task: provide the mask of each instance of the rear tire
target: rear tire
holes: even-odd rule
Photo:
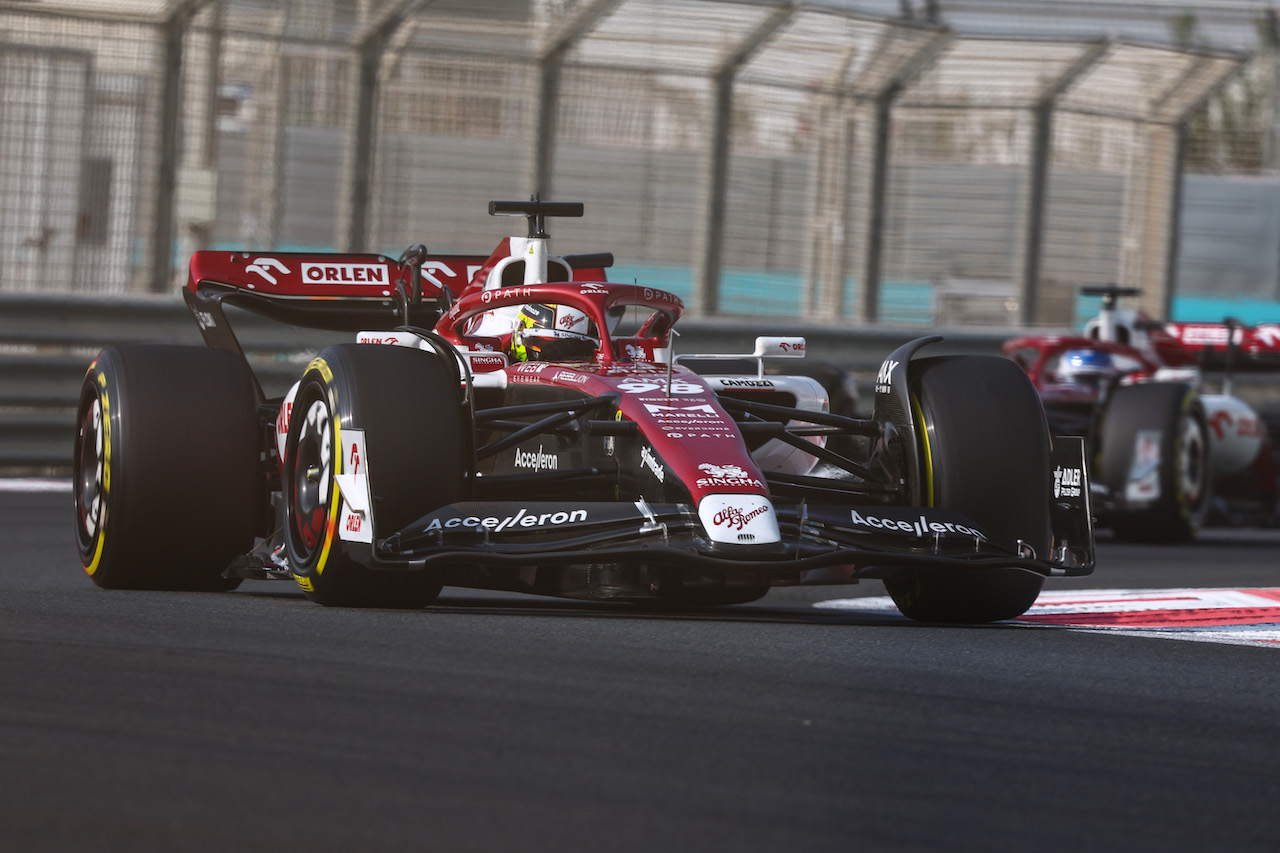
[[[1154,383],[1117,387],[1104,409],[1099,444],[1099,470],[1101,478],[1119,499],[1122,506],[1131,499],[1140,499],[1143,490],[1158,489],[1158,497],[1148,506],[1135,511],[1119,510],[1109,521],[1118,538],[1131,541],[1176,543],[1192,540],[1210,510],[1211,488],[1208,429],[1203,407],[1193,387],[1172,383]],[[1148,446],[1146,462],[1157,466],[1144,482],[1130,482],[1136,468],[1144,468],[1139,445]]]
[[[461,498],[464,466],[464,434],[458,377],[440,357],[400,346],[345,344],[325,348],[304,373],[294,403],[282,468],[286,546],[293,577],[309,598],[323,605],[417,609],[435,600],[442,587],[439,570],[369,569],[337,533],[342,497],[334,477],[344,471],[342,430],[363,429],[375,539],[394,533],[429,512]]]
[[[90,366],[80,396],[77,443],[74,452],[74,496],[77,543],[83,567],[94,582],[101,587],[188,590],[229,590],[240,581],[221,577],[232,558],[252,549],[259,499],[257,405],[253,377],[243,359],[227,351],[189,346],[137,345],[105,349]]]
[[[953,356],[912,361],[910,372],[915,418],[921,435],[922,503],[964,514],[985,529],[995,544],[1014,549],[1020,539],[1042,559],[1048,557],[1053,537],[1048,506],[1051,492],[1050,439],[1040,399],[1024,371],[1008,359],[984,356]],[[902,570],[884,580],[886,588],[903,615],[923,622],[988,622],[1020,616],[1034,603],[1043,586],[1043,576],[1017,569],[921,569]]]

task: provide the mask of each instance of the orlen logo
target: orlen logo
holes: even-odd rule
[[[1257,418],[1243,416],[1237,421],[1226,409],[1215,412],[1208,422],[1220,442],[1229,436],[1231,428],[1235,426],[1235,435],[1242,437],[1262,437],[1266,432]]]
[[[275,258],[267,257],[259,257],[245,267],[246,272],[254,272],[272,285],[278,284],[278,280],[275,275],[276,272],[287,274],[291,272],[284,264]]]
[[[781,350],[785,352],[797,353],[801,353],[805,352],[805,341],[793,342],[782,341],[778,345]]]
[[[356,284],[387,285],[386,267],[380,265],[360,264],[331,264],[303,263],[302,268],[302,275],[305,282],[313,284]]]
[[[1275,348],[1280,342],[1280,325],[1272,324],[1264,324],[1256,327],[1253,332],[1254,338],[1260,342],[1263,346],[1270,348]]]
[[[733,530],[742,530],[754,518],[768,511],[768,506],[760,506],[745,512],[736,506],[726,506],[714,515],[713,522],[716,526],[725,526]]]

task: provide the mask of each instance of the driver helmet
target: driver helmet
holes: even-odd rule
[[[1091,349],[1073,349],[1066,351],[1060,356],[1056,372],[1057,380],[1062,383],[1073,384],[1098,385],[1117,372],[1111,354],[1101,350]]]
[[[531,302],[522,307],[511,342],[510,350],[512,361],[588,361],[594,358],[599,341],[592,333],[592,325],[586,314],[573,308]]]

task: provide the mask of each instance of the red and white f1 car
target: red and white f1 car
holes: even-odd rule
[[[1042,397],[1053,432],[1089,437],[1093,490],[1098,518],[1123,538],[1174,542],[1189,539],[1212,514],[1236,524],[1271,524],[1276,520],[1277,484],[1271,441],[1262,420],[1250,405],[1231,393],[1231,376],[1235,370],[1280,370],[1280,325],[1243,326],[1237,323],[1156,323],[1117,305],[1121,297],[1138,295],[1135,289],[1110,286],[1085,288],[1083,292],[1103,298],[1098,315],[1087,323],[1082,335],[1025,336],[1004,343],[1004,352],[1026,370]],[[1206,393],[1202,377],[1204,368],[1225,372],[1222,393]]]
[[[290,578],[312,599],[326,605],[421,607],[449,584],[589,599],[708,605],[751,601],[775,586],[882,580],[904,614],[925,621],[985,621],[1016,617],[1034,602],[1046,576],[1088,574],[1094,565],[1089,488],[1082,439],[1050,436],[1036,388],[1012,362],[995,356],[916,357],[937,336],[906,342],[885,359],[877,381],[874,416],[863,420],[830,413],[823,386],[809,377],[766,375],[763,360],[803,356],[802,337],[760,337],[749,355],[696,356],[700,361],[750,358],[758,369],[743,375],[699,375],[673,354],[673,327],[684,310],[679,297],[659,289],[605,281],[610,255],[555,256],[548,252],[547,217],[582,215],[580,203],[491,202],[489,213],[527,217],[528,235],[504,239],[489,258],[433,255],[416,246],[396,261],[380,255],[196,252],[184,296],[209,347],[136,346],[105,349],[91,365],[82,392],[76,450],[76,537],[84,568],[99,586],[229,589],[245,578]],[[226,305],[241,306],[284,321],[353,333],[356,340],[317,353],[284,398],[266,397],[227,322]]]

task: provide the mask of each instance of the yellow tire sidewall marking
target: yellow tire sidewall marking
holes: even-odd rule
[[[335,477],[342,472],[341,438],[339,420],[336,414],[337,407],[333,398],[332,389],[329,389],[329,413],[333,434],[331,447],[332,461],[332,473],[330,477],[329,513],[325,526],[324,542],[321,553],[317,561],[315,571],[317,576],[321,575],[326,565],[337,531],[339,509],[342,499]]]
[[[913,393],[910,397],[913,414],[920,437],[920,448],[922,455],[920,466],[922,477],[921,499],[925,507],[935,507],[934,478],[931,447],[927,427],[918,397]]]
[[[110,407],[105,374],[99,373],[96,379],[101,389],[98,394],[101,411],[100,415],[102,435],[103,457],[102,493],[99,497],[99,516],[97,522],[95,554],[89,564],[84,566],[86,572],[90,577],[95,574],[100,565],[106,537],[106,524],[108,513],[108,497],[110,492],[111,446]]]

